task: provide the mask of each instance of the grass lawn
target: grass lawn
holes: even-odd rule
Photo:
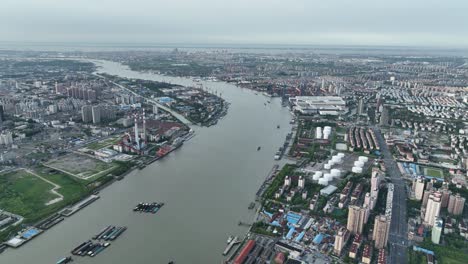
[[[337,208],[333,210],[331,214],[332,217],[337,220],[341,223],[343,224],[347,222],[347,213],[348,213],[346,209],[341,209]]]
[[[412,248],[408,249],[408,263],[411,264],[426,264],[427,262],[427,258],[425,254],[420,252],[416,252],[412,250]]]
[[[28,224],[39,220],[58,210],[66,205],[77,201],[89,192],[83,183],[81,183],[71,177],[58,172],[49,172],[49,170],[42,167],[36,171],[37,174],[61,186],[58,192],[64,196],[64,200],[50,205],[46,205],[47,202],[58,197],[50,191],[54,186],[43,180],[23,170],[21,170],[0,175],[0,208],[13,213],[23,216]]]
[[[64,199],[56,203],[49,205],[45,204],[58,196],[49,191],[55,186],[23,170],[2,174],[0,176],[0,208],[5,210],[25,217],[24,223],[29,224],[33,224],[65,207],[65,206],[78,201],[90,192],[84,182],[57,171],[54,171],[44,167],[38,167],[34,172],[44,178],[60,186],[58,192],[64,196]],[[10,227],[0,234],[0,241],[16,233],[22,226]]]
[[[421,246],[424,248],[434,251],[437,259],[439,263],[448,264],[458,264],[467,263],[468,257],[468,242],[458,235],[454,235],[450,234],[452,235],[447,235],[443,236],[444,245],[437,245],[432,243],[429,238],[425,238],[425,239]]]
[[[86,187],[86,182],[72,177],[58,171],[52,170],[48,168],[44,167],[40,167],[35,170],[36,173],[62,187],[57,191],[64,196],[64,200],[61,203],[67,204],[71,202],[75,202],[76,200],[81,198],[85,195],[89,193],[89,191]]]
[[[13,213],[21,215],[27,219],[33,217],[46,206],[45,204],[49,201],[58,197],[55,195],[49,192],[54,186],[33,175],[23,170],[22,170],[0,175],[0,208]]]
[[[433,168],[425,167],[424,170],[425,175],[428,176],[432,177],[443,178],[443,171],[439,169],[435,168]]]

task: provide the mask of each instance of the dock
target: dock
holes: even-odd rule
[[[242,241],[238,240],[238,239],[237,235],[228,245],[224,251],[223,254],[224,256],[228,255],[231,250],[234,246],[235,245],[240,243]]]
[[[74,205],[70,207],[67,207],[61,211],[60,212],[59,214],[63,215],[68,217],[87,206],[95,201],[100,198],[98,195],[95,195],[93,194],[81,201]]]

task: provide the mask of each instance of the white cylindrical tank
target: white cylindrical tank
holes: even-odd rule
[[[362,168],[360,167],[353,167],[352,170],[352,172],[358,174],[362,173]]]
[[[331,165],[329,164],[325,164],[324,167],[324,169],[328,169],[327,170],[331,169]]]
[[[318,184],[325,186],[329,185],[328,184],[328,181],[326,179],[322,178],[320,178],[318,182]]]
[[[333,156],[332,159],[333,162],[336,163],[340,163],[341,162],[341,158],[338,156]]]
[[[363,162],[364,163],[368,162],[369,158],[368,160],[368,157],[364,156],[359,156],[358,160]]]
[[[362,168],[364,166],[364,162],[360,161],[355,161],[354,163],[354,167],[358,167]]]
[[[330,174],[334,177],[332,178],[337,178],[341,176],[341,171],[338,169],[332,169],[330,172]]]
[[[326,179],[328,181],[332,181],[333,180],[333,176],[329,173],[325,173],[324,175],[324,179]]]
[[[341,158],[344,158],[345,156],[345,154],[343,153],[338,153],[337,156]]]

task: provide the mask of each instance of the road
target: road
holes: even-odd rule
[[[383,160],[386,168],[386,172],[391,179],[394,186],[393,203],[389,239],[389,250],[388,263],[407,263],[407,248],[408,244],[407,235],[407,211],[406,207],[407,199],[407,194],[405,184],[397,165],[384,140],[380,130],[376,127],[374,127],[376,137],[381,149],[381,152],[384,156]]]
[[[28,169],[23,169],[27,172],[54,186],[50,191],[52,193],[58,197],[49,201],[45,204],[46,206],[62,201],[64,198],[64,196],[57,191],[57,190],[61,188],[61,186],[39,175],[33,171]]]

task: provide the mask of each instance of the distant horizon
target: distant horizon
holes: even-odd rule
[[[50,46],[58,45],[69,46],[103,46],[126,47],[189,47],[225,47],[262,48],[270,47],[281,48],[306,48],[310,47],[317,48],[396,48],[401,49],[405,48],[412,49],[425,48],[423,49],[454,50],[468,50],[468,47],[464,46],[446,45],[441,45],[391,44],[348,44],[344,43],[340,44],[314,43],[252,43],[244,42],[235,43],[219,42],[136,42],[114,41],[10,41],[0,40],[0,46],[4,44],[37,45]]]
[[[255,52],[285,51],[292,52],[316,52],[320,54],[370,55],[377,56],[381,55],[404,56],[451,56],[468,58],[468,48],[455,47],[422,46],[400,45],[358,45],[354,44],[350,45],[343,44],[339,45],[335,44],[276,44],[270,43],[266,44],[254,43],[168,43],[117,42],[37,42],[0,41],[0,51],[27,51],[50,52],[109,52],[152,51],[177,49],[200,50],[204,49],[211,50],[219,49],[236,50],[241,50]]]

